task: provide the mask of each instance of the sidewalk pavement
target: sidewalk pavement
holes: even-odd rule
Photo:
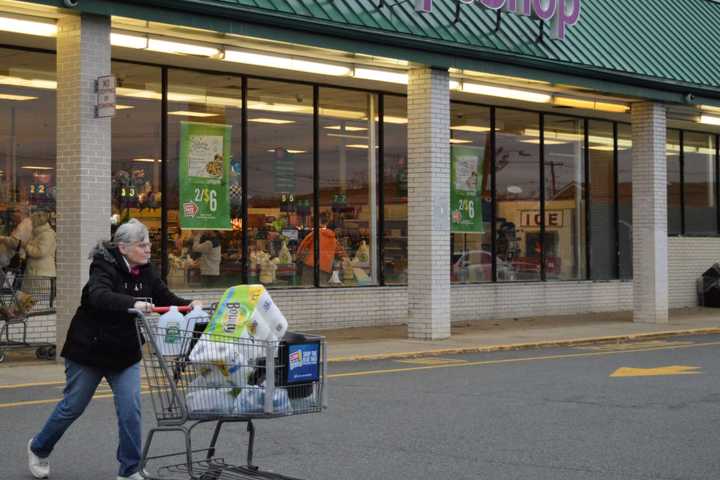
[[[680,335],[720,333],[720,310],[708,308],[690,308],[670,311],[670,324],[653,324],[633,323],[631,312],[523,318],[458,323],[452,325],[452,334],[449,339],[433,341],[412,340],[407,338],[407,329],[405,325],[385,327],[368,327],[317,331],[328,339],[329,362],[393,359],[532,348],[547,346],[566,346],[599,343],[649,340]],[[62,363],[35,360],[33,351],[9,351],[7,362],[0,364],[0,385],[63,382],[64,376]]]

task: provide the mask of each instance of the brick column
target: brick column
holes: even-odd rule
[[[422,67],[411,69],[409,74],[408,91],[408,250],[409,259],[408,298],[409,315],[408,334],[410,338],[431,340],[450,337],[450,227],[449,208],[450,186],[449,129],[449,76],[447,71]]]
[[[666,111],[663,105],[651,103],[634,103],[632,109],[633,164],[632,170],[633,215],[633,268],[634,322],[668,323],[668,252],[667,207],[666,134]]]
[[[57,300],[57,320],[56,339],[59,351],[64,341],[70,321],[80,301],[81,289],[88,279],[89,253],[98,240],[110,238],[111,197],[111,120],[95,118],[95,80],[98,76],[111,74],[110,18],[90,15],[63,15],[58,22],[57,49]]]

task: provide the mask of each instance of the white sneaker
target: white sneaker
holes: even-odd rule
[[[29,469],[33,476],[38,479],[45,479],[49,477],[50,469],[49,462],[47,459],[43,459],[34,454],[31,449],[31,446],[33,439],[31,438],[28,443],[27,452],[28,450],[28,463]]]
[[[118,476],[117,476],[116,480],[144,480],[145,478],[140,472],[136,472],[128,477]],[[147,476],[147,472],[145,472],[146,477]]]

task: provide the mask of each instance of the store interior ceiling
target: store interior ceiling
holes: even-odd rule
[[[362,69],[384,73],[388,76],[402,77],[412,65],[403,60],[300,45],[121,17],[112,17],[113,34],[126,35],[129,40],[144,39],[149,47],[151,41],[170,43],[176,42],[211,51],[204,55],[167,53],[146,48],[132,48],[113,46],[113,59],[254,76],[363,89],[402,94],[406,93],[406,85],[393,81],[376,81],[374,75],[358,78],[357,72]],[[642,99],[612,95],[578,86],[501,75],[485,72],[451,69],[451,99],[480,104],[512,107],[626,122],[630,122],[629,106]],[[259,65],[229,61],[229,52],[237,52],[237,56],[258,54],[265,58],[293,59],[298,62],[320,62],[340,70],[344,68],[353,73],[334,76],[325,74],[271,67],[267,63]],[[61,16],[61,9],[11,0],[0,0],[0,16],[43,21],[50,23]],[[669,127],[720,133],[720,125],[697,124],[702,112],[695,105],[668,105],[668,123]],[[0,45],[25,47],[51,51],[55,49],[55,38],[4,31],[0,30]],[[528,101],[522,96],[516,97],[517,92],[541,98]],[[714,112],[720,121],[720,109]],[[488,95],[487,88],[495,91]]]

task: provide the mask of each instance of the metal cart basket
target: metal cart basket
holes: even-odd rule
[[[178,479],[211,480],[234,479],[293,479],[285,476],[261,470],[252,463],[255,432],[253,420],[321,412],[326,406],[325,384],[327,359],[324,337],[289,333],[280,341],[261,341],[246,335],[242,338],[202,334],[204,324],[190,331],[168,326],[159,327],[157,317],[147,316],[136,310],[131,311],[136,314],[138,335],[146,340],[143,352],[143,363],[158,427],[150,429],[145,443],[140,471],[149,479]],[[249,435],[246,465],[232,465],[216,455],[216,446],[223,424],[230,422],[246,422]],[[152,441],[157,433],[183,434],[185,447],[182,452],[151,456]],[[209,422],[216,423],[208,448],[195,449],[192,442],[192,433],[197,426]],[[182,463],[156,465],[171,457],[182,457]]]
[[[45,315],[54,313],[55,278],[47,277],[25,276],[9,270],[0,270],[0,363],[6,359],[6,350],[25,348],[35,349],[37,359],[54,359],[56,351],[55,345],[47,342],[30,343],[27,339],[27,321],[34,316]]]

